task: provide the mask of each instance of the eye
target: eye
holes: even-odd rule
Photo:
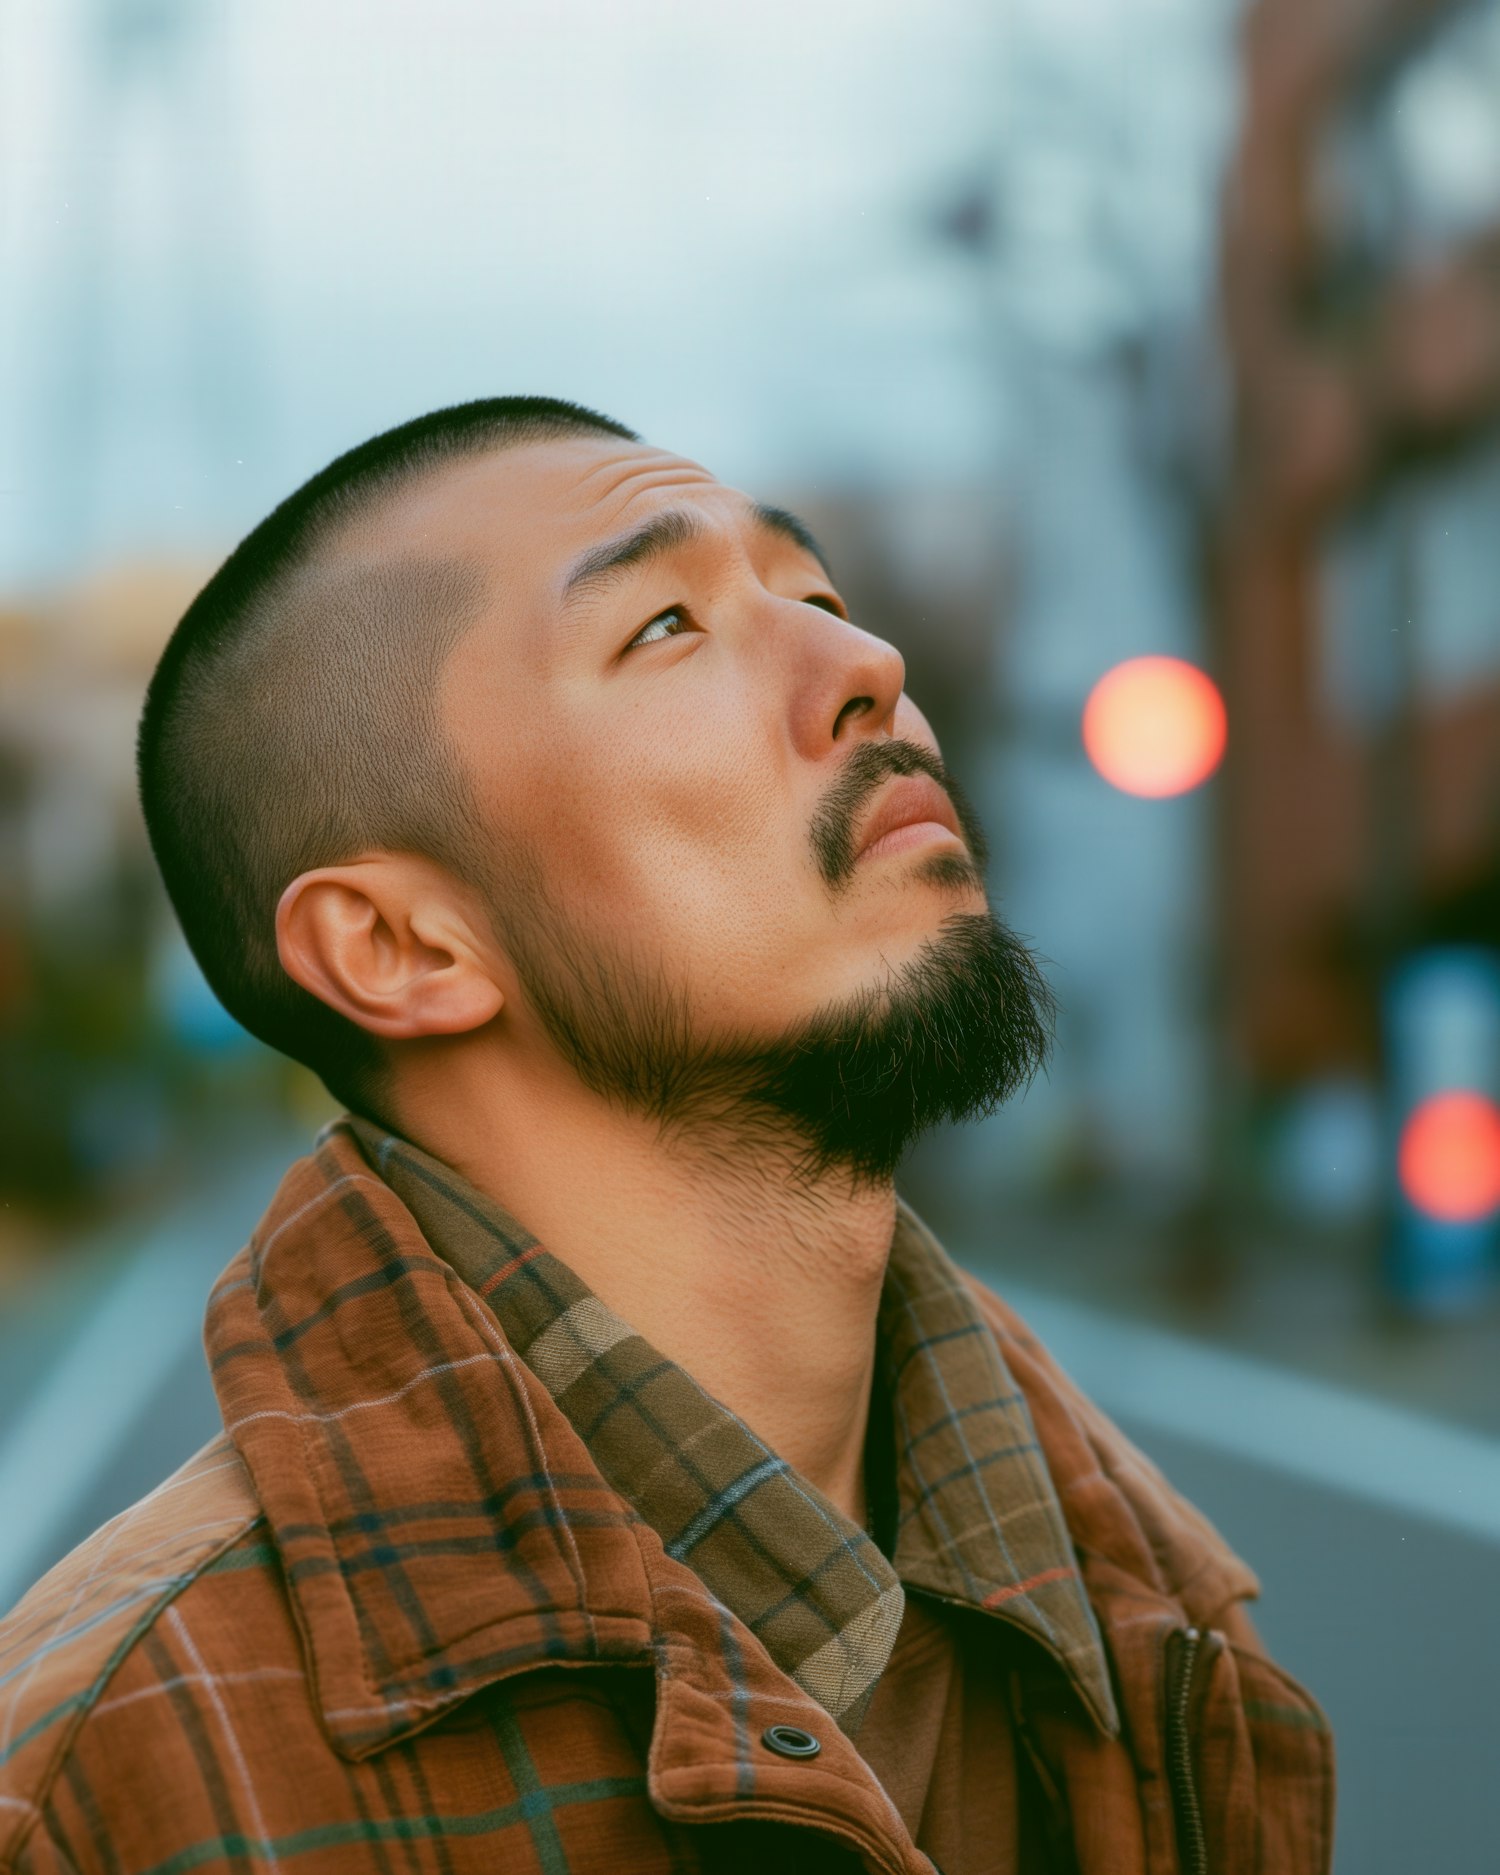
[[[685,610],[674,606],[662,611],[637,633],[624,648],[628,650],[638,645],[657,642],[695,628]]]

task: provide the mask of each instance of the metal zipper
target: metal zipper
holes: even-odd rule
[[[1173,1636],[1181,1640],[1181,1649],[1167,1691],[1165,1752],[1174,1805],[1179,1854],[1183,1875],[1208,1875],[1208,1858],[1199,1796],[1194,1777],[1188,1725],[1188,1711],[1194,1671],[1204,1637],[1200,1629],[1190,1626]]]

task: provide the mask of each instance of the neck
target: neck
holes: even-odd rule
[[[893,1185],[859,1186],[839,1172],[812,1183],[794,1172],[794,1146],[780,1153],[760,1129],[739,1138],[722,1129],[712,1141],[661,1135],[652,1123],[602,1102],[560,1072],[547,1087],[484,1084],[449,1059],[428,1090],[417,1075],[403,1090],[401,1130],[502,1205],[666,1357],[675,1361],[856,1523],[865,1520],[863,1459],[879,1300],[894,1226]]]

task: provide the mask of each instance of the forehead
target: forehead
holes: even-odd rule
[[[664,450],[609,437],[579,436],[522,445],[450,464],[398,495],[380,523],[385,547],[443,556],[455,554],[493,569],[508,589],[536,598],[546,593],[560,599],[567,572],[581,553],[666,509],[696,509],[710,526],[749,527],[753,510],[746,496],[722,483],[698,463]]]

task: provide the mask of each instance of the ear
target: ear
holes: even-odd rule
[[[370,1033],[392,1039],[463,1033],[490,1022],[504,1004],[504,993],[495,981],[489,948],[476,938],[460,904],[438,875],[408,855],[390,855],[307,871],[284,890],[276,912],[277,947],[283,967],[296,982],[334,1010]]]

